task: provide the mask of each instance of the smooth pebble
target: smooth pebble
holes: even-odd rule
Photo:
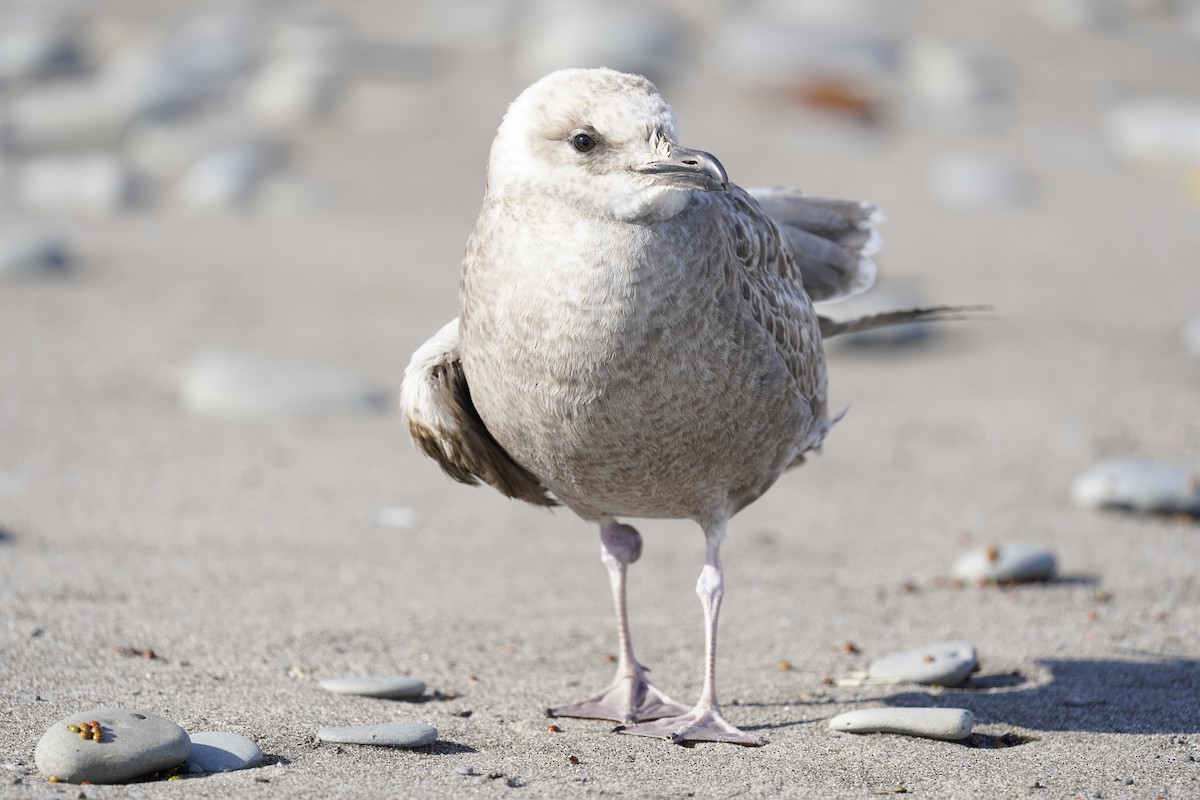
[[[1200,359],[1200,314],[1196,314],[1185,323],[1182,334],[1182,338],[1185,349],[1195,358]]]
[[[213,352],[199,355],[185,368],[180,387],[182,404],[187,411],[198,416],[225,419],[247,419],[277,416],[298,416],[334,413],[355,413],[378,412],[386,407],[385,393],[377,386],[363,378],[338,369],[299,362],[247,354]]]
[[[971,735],[975,716],[970,710],[957,708],[921,708],[885,707],[855,710],[838,715],[829,721],[833,730],[856,733],[892,733],[947,740],[959,740]]]
[[[961,684],[967,680],[977,664],[976,648],[967,641],[950,641],[931,644],[919,648],[887,655],[872,662],[868,668],[866,678],[868,683],[883,683],[906,682],[953,687]]]
[[[1162,166],[1200,164],[1200,102],[1153,97],[1125,101],[1111,108],[1104,118],[1104,131],[1110,146],[1120,157],[1136,164]]]
[[[1142,512],[1200,514],[1200,473],[1170,464],[1138,459],[1114,459],[1101,462],[1074,479],[1071,488],[1073,502],[1081,506],[1095,508],[1119,508]]]
[[[999,158],[978,154],[954,154],[941,156],[934,162],[929,175],[929,187],[935,198],[948,207],[967,209],[1024,205],[1034,197],[1034,183],[1032,177],[1022,170]]]
[[[240,734],[229,732],[206,732],[194,733],[190,735],[192,746],[187,762],[187,771],[191,773],[205,773],[226,772],[249,768],[258,765],[263,760],[263,753],[254,741]]]
[[[40,739],[34,753],[35,763],[42,774],[65,782],[122,783],[147,774],[172,768],[185,762],[189,757],[191,741],[186,732],[173,722],[160,716],[124,709],[99,708],[74,714],[55,723]],[[79,734],[69,730],[68,726],[91,721],[99,721],[103,734],[102,742],[81,739]]]
[[[1057,559],[1052,551],[1040,545],[1021,543],[991,545],[974,550],[961,556],[954,565],[951,572],[952,578],[973,583],[986,583],[1029,582],[1049,580],[1054,577],[1057,567]]]
[[[419,697],[424,691],[426,686],[424,682],[417,679],[399,676],[379,677],[368,677],[349,676],[322,679],[318,682],[321,687],[331,692],[369,697],[390,699]]]
[[[26,159],[15,166],[7,189],[16,203],[30,210],[51,213],[114,213],[135,204],[138,200],[139,184],[131,170],[117,157],[107,153],[97,152],[79,155],[53,156]]]
[[[50,233],[16,231],[0,232],[0,277],[10,278],[29,277],[41,274],[59,273],[69,266],[71,259],[69,250],[65,240],[61,237]]]
[[[336,727],[323,727],[318,729],[317,736],[322,741],[333,743],[344,743],[409,748],[424,746],[433,743],[437,737],[437,730],[432,726],[420,723],[397,723]]]

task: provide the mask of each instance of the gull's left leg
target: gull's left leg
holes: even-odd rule
[[[720,713],[716,695],[716,651],[719,613],[723,592],[723,573],[720,560],[719,551],[725,532],[724,520],[706,528],[707,553],[706,562],[697,581],[696,591],[703,605],[706,624],[706,643],[704,683],[701,696],[695,707],[685,714],[620,728],[623,733],[666,738],[674,742],[705,741],[724,742],[750,746],[760,746],[766,743],[761,737],[744,732],[727,722]]]

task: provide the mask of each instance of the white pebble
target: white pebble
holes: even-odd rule
[[[69,716],[52,725],[40,739],[34,752],[35,762],[41,774],[67,782],[122,783],[144,775],[178,766],[188,759],[191,742],[186,732],[173,722],[160,716],[123,709],[99,708]],[[101,742],[82,738],[67,727],[90,721],[99,722],[102,732]]]
[[[1075,478],[1071,487],[1071,497],[1077,505],[1093,508],[1121,508],[1140,512],[1200,514],[1200,472],[1189,470],[1173,465],[1145,460],[1129,459],[1115,459],[1102,462]]]
[[[1053,552],[1041,545],[1016,543],[1014,544],[991,545],[968,552],[959,558],[952,568],[951,574],[954,579],[977,584],[994,582],[999,583],[1044,581],[1054,577],[1057,567],[1057,561]]]
[[[952,641],[931,644],[910,650],[887,655],[873,661],[865,674],[838,681],[839,685],[890,684],[903,682],[953,687],[960,685],[968,679],[977,664],[977,654],[973,645],[964,641]]]
[[[339,727],[323,727],[318,729],[317,736],[322,741],[328,742],[411,748],[430,744],[437,740],[437,730],[432,726],[420,723],[396,723]]]
[[[1104,130],[1110,146],[1120,156],[1134,163],[1148,165],[1200,165],[1200,102],[1162,98],[1144,98],[1123,102],[1109,109],[1104,119]]]
[[[321,679],[318,685],[331,692],[369,697],[391,699],[420,697],[427,685],[421,680],[401,676],[381,677],[368,677],[349,676]]]
[[[132,205],[137,199],[138,185],[134,175],[124,163],[114,156],[103,152],[79,155],[35,158],[24,161],[14,166],[9,188],[10,194],[16,203],[31,210],[52,213],[111,213]]]
[[[942,204],[957,208],[973,208],[1024,205],[1033,198],[1033,180],[1028,173],[996,157],[972,154],[957,154],[940,156],[929,172],[929,186],[932,193]]]
[[[1200,314],[1196,314],[1185,323],[1182,334],[1182,338],[1185,349],[1194,357],[1200,359]]]
[[[219,146],[201,157],[187,169],[181,178],[176,193],[176,202],[188,210],[235,209],[247,203],[253,194],[260,180],[278,164],[279,156],[275,149],[253,141],[246,141]]]
[[[230,732],[199,732],[190,735],[192,746],[186,767],[189,773],[207,773],[226,772],[249,768],[258,765],[263,760],[263,754],[257,743],[245,736]]]
[[[385,393],[374,384],[356,375],[329,367],[247,354],[213,352],[197,356],[184,371],[180,388],[182,404],[187,411],[198,416],[228,419],[246,419],[276,416],[303,416],[333,413],[358,413],[377,412],[386,408]]]
[[[920,708],[886,707],[855,710],[841,714],[830,720],[830,726],[833,730],[856,733],[892,733],[946,740],[959,740],[971,735],[975,716],[970,710],[954,708]]]

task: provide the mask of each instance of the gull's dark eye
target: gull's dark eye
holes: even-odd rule
[[[594,137],[586,133],[581,132],[573,135],[570,140],[573,147],[580,153],[587,153],[594,149],[596,145],[596,141]]]

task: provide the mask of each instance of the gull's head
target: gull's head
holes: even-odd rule
[[[566,69],[548,75],[524,91],[509,107],[493,145],[488,168],[488,192],[498,195],[527,192],[561,200],[590,212],[619,219],[670,218],[683,209],[694,191],[729,191],[728,177],[719,161],[713,155],[679,145],[675,114],[653,84],[643,77],[604,69]]]

